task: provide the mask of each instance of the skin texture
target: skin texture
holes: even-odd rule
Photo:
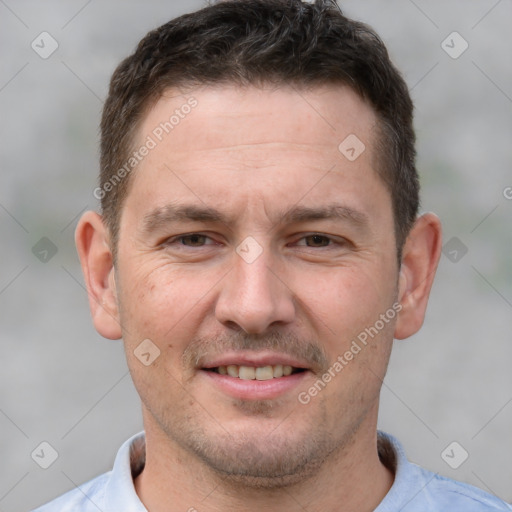
[[[111,339],[123,338],[128,364],[141,399],[147,440],[145,469],[135,482],[138,495],[151,512],[196,509],[200,511],[233,510],[340,510],[361,512],[374,510],[392,485],[393,475],[378,459],[376,435],[379,395],[394,338],[404,339],[420,329],[441,247],[440,222],[433,213],[419,217],[405,245],[400,269],[398,265],[390,194],[376,172],[378,157],[373,150],[376,115],[349,87],[328,86],[299,91],[290,87],[268,88],[201,87],[182,94],[169,90],[145,116],[135,146],[140,147],[161,123],[193,96],[198,103],[138,164],[121,214],[118,256],[114,267],[108,234],[98,213],[86,212],[77,227],[76,240],[87,284],[94,323],[99,333]],[[254,395],[254,387],[235,397],[201,368],[221,360],[226,355],[260,361],[262,357],[291,358],[305,370],[289,387],[270,396]],[[399,303],[400,311],[305,405],[298,400],[351,346],[353,340]],[[350,134],[356,134],[367,149],[354,161],[349,161],[337,147]],[[169,211],[184,206],[216,211],[222,218],[171,218]],[[147,338],[161,351],[151,365],[143,365],[133,352]],[[305,215],[307,207],[331,212],[336,205],[341,217],[312,218]],[[240,255],[258,256],[250,263]]]

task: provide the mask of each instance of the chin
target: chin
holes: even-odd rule
[[[298,485],[311,478],[319,471],[320,463],[314,464],[310,464],[291,474],[276,476],[256,476],[248,474],[222,473],[217,471],[217,474],[224,483],[229,485],[234,488],[259,490],[264,489],[268,490],[281,489]]]
[[[285,434],[240,431],[236,433],[226,433],[221,436],[212,436],[203,431],[202,435],[197,431],[187,439],[188,450],[193,452],[211,472],[223,481],[237,487],[261,489],[275,489],[295,485],[314,476],[319,470],[325,460],[336,448],[326,440],[325,433],[316,429],[311,432],[297,432],[287,426]]]

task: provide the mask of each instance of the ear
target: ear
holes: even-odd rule
[[[91,211],[84,213],[79,222],[75,234],[75,240],[88,292],[90,308],[95,328],[103,336],[110,339],[120,339],[122,334],[120,324],[112,253],[110,248],[108,232],[100,215]]]
[[[421,327],[423,323],[429,295],[441,253],[441,224],[439,218],[434,213],[427,213],[417,219],[404,245],[399,278],[399,301],[402,306],[395,328],[394,338],[404,339],[416,333]]]

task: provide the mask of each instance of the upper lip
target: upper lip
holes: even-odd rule
[[[289,355],[281,353],[266,351],[262,352],[246,351],[238,351],[224,354],[208,358],[201,364],[201,368],[216,368],[220,366],[227,366],[231,365],[257,367],[281,365],[285,366],[287,365],[296,368],[309,369],[310,365],[306,362]]]

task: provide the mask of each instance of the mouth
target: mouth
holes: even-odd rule
[[[300,368],[287,365],[278,364],[276,365],[256,366],[236,365],[223,365],[212,368],[204,368],[205,371],[210,371],[222,375],[226,375],[233,378],[237,378],[243,380],[254,380],[263,381],[285,377],[298,373],[306,371],[306,368]]]
[[[277,398],[296,389],[311,372],[305,362],[284,356],[268,353],[256,353],[235,353],[210,361],[199,368],[199,374],[207,378],[212,385],[219,391],[232,397],[244,400],[265,400]]]

